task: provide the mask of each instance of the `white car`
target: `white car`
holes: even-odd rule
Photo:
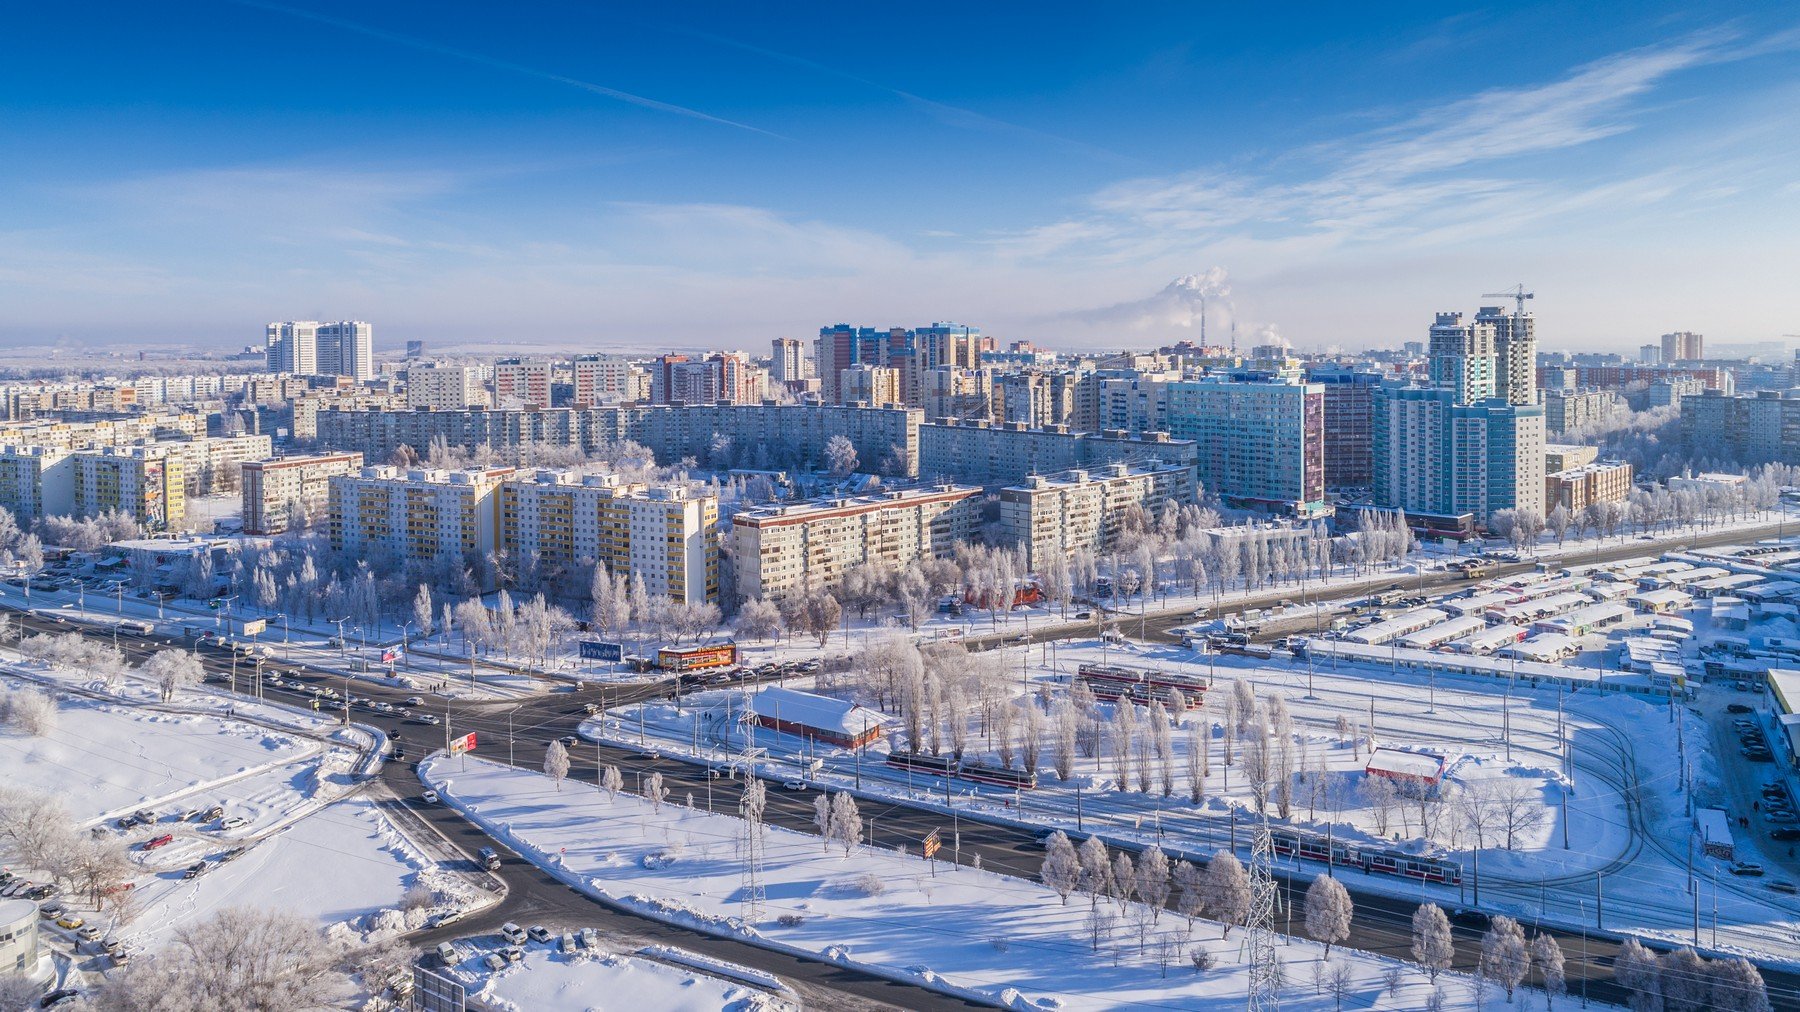
[[[438,804],[440,799],[438,793],[434,790],[428,790],[422,792],[421,799],[428,804]]]
[[[243,828],[248,825],[247,820],[241,817],[235,815],[224,818],[221,822],[221,829],[227,831],[237,830]]]

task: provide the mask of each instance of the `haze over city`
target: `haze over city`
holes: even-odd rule
[[[1226,271],[1232,297],[1214,302],[1211,324],[1278,332],[1303,349],[1388,347],[1417,332],[1425,313],[1522,280],[1544,292],[1537,309],[1555,349],[1625,351],[1670,329],[1699,329],[1723,343],[1772,341],[1800,330],[1789,292],[1799,196],[1795,17],[1783,5],[1655,3],[1600,11],[1552,5],[1369,12],[1343,7],[1250,12],[1146,4],[1098,18],[1085,9],[766,9],[723,4],[653,12],[558,4],[516,12],[443,4],[291,4],[221,1],[171,7],[34,5],[13,13],[13,54],[0,69],[9,165],[0,180],[0,341],[253,343],[264,318],[377,318],[392,338],[706,347],[806,335],[822,321],[961,319],[1002,337],[1079,350],[1195,336],[1198,306],[1164,291],[1173,278]]]

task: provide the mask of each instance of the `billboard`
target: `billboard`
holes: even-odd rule
[[[460,754],[475,751],[477,742],[477,736],[473,731],[461,737],[454,739],[450,742],[449,751],[453,754]]]
[[[601,641],[590,641],[584,640],[579,643],[579,655],[581,659],[616,662],[621,661],[623,656],[621,643]]]
[[[267,630],[267,619],[257,619],[243,620],[239,634],[243,636],[256,636]]]

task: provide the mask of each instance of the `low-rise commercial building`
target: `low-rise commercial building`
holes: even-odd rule
[[[927,558],[950,556],[956,543],[972,540],[979,520],[980,489],[968,486],[942,485],[929,488],[889,491],[851,498],[828,498],[805,503],[781,503],[743,511],[733,515],[731,537],[740,597],[779,599],[810,588],[824,589],[853,567],[867,563],[897,568]]]

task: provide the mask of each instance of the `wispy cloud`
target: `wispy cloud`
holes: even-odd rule
[[[1385,127],[1313,146],[1256,172],[1209,170],[1123,181],[1091,196],[1088,213],[1001,238],[997,245],[1023,258],[1081,255],[1107,262],[1125,262],[1194,248],[1229,238],[1278,243],[1305,237],[1330,245],[1431,240],[1478,221],[1488,230],[1535,220],[1610,198],[1637,202],[1670,194],[1680,184],[1676,173],[1657,169],[1632,178],[1585,181],[1575,174],[1543,179],[1531,174],[1532,158],[1570,150],[1635,130],[1642,101],[1670,77],[1684,70],[1743,57],[1768,46],[1740,47],[1719,34],[1708,34],[1670,45],[1631,50],[1587,64],[1554,81],[1529,87],[1495,89],[1434,106]]]
[[[781,139],[781,135],[759,127],[728,119],[688,107],[636,94],[608,86],[377,28],[334,16],[259,0],[231,0],[239,5],[311,21],[410,48],[575,88],[600,96],[643,108]]]

